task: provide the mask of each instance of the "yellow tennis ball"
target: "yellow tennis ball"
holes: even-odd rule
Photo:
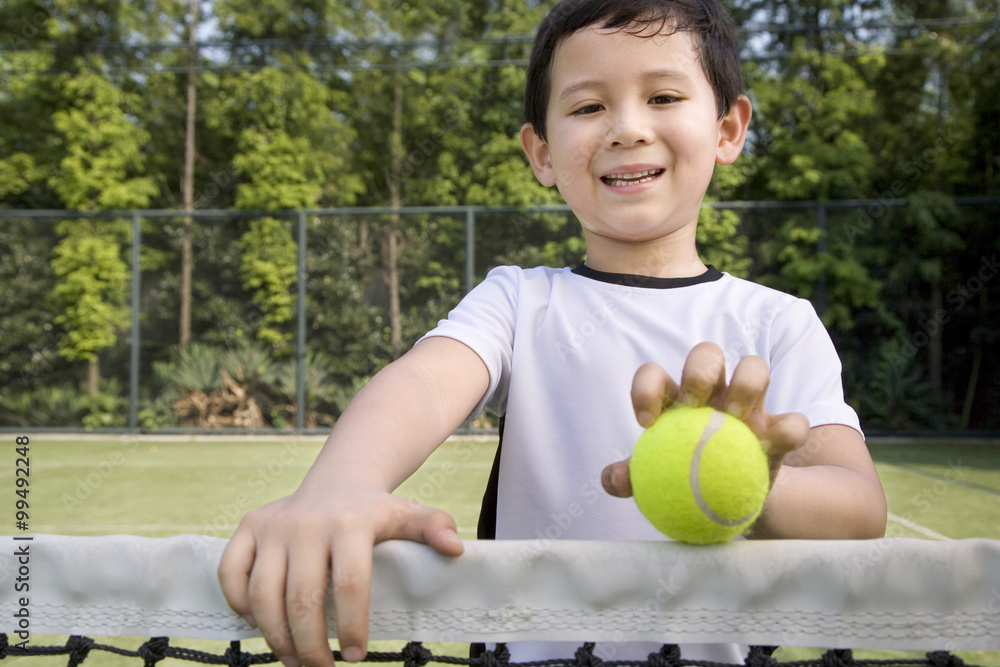
[[[665,411],[639,438],[630,461],[630,476],[634,498],[640,510],[657,529],[675,540],[699,544],[708,544],[724,542],[746,531],[758,517],[769,489],[769,464],[760,442],[748,426],[738,419],[708,407],[697,408],[677,407]]]

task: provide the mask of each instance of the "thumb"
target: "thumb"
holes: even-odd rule
[[[450,514],[442,510],[436,509],[415,501],[398,498],[399,503],[395,509],[393,519],[385,534],[380,536],[379,542],[385,539],[403,539],[428,544],[440,554],[450,556],[457,556],[464,552],[464,545],[457,533],[456,522]]]
[[[457,532],[456,523],[453,517],[445,511],[427,508],[431,510],[423,524],[423,540],[442,555],[453,556],[461,555],[464,551],[464,545]]]
[[[603,488],[606,492],[615,497],[626,498],[632,496],[632,490],[630,478],[629,463],[630,459],[611,464],[603,469],[601,479]]]

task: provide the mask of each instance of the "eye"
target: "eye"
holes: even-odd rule
[[[675,103],[679,101],[679,98],[669,94],[659,94],[654,96],[650,100],[650,104],[659,105],[667,105]]]
[[[602,110],[603,106],[599,104],[594,103],[585,105],[574,111],[572,115],[586,115],[590,114],[595,113]]]

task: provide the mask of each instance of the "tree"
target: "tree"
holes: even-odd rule
[[[3,296],[0,300],[0,384],[6,392],[29,390],[39,381],[54,385],[61,369],[57,349],[58,341],[49,292],[56,277],[49,263],[51,250],[58,240],[54,229],[45,221],[5,219],[0,221],[0,281]]]
[[[347,95],[328,88],[309,71],[311,60],[307,54],[292,54],[277,51],[267,56],[270,63],[256,71],[235,73],[222,78],[218,96],[208,104],[209,128],[232,138],[235,149],[231,161],[235,185],[235,208],[246,210],[283,211],[352,202],[360,188],[360,180],[351,168],[349,147],[353,134],[341,116],[341,109],[347,105]],[[254,293],[256,305],[263,313],[255,337],[272,345],[279,351],[288,354],[292,333],[288,325],[293,315],[291,290],[296,281],[296,244],[284,224],[271,217],[252,221],[239,244],[243,254],[240,271],[245,289]]]
[[[279,358],[290,350],[298,247],[287,208],[358,204],[392,207],[452,204],[533,206],[563,202],[558,192],[535,182],[517,139],[530,34],[555,0],[428,0],[304,0],[219,0],[192,5],[190,0],[8,0],[0,21],[0,208],[103,210],[134,207],[264,209],[272,215],[185,224],[183,218],[143,220],[143,368],[176,355],[177,315],[192,294],[190,337],[230,348],[257,337]],[[999,280],[982,280],[997,249],[994,206],[948,206],[952,196],[998,193],[1000,40],[993,0],[732,0],[745,36],[745,75],[756,112],[744,157],[716,172],[708,200],[819,200],[825,209],[703,210],[698,247],[707,262],[816,301],[842,354],[849,393],[864,394],[863,411],[901,405],[902,424],[927,425],[936,417],[913,397],[919,387],[940,387],[942,424],[997,425],[989,406],[1000,393],[995,304]],[[456,303],[465,288],[465,220],[459,215],[400,214],[381,216],[309,216],[307,325],[311,350],[331,352],[334,376],[346,391],[404,349]],[[87,328],[67,312],[71,283],[120,315],[121,293],[112,286],[123,265],[129,225],[105,218],[62,224],[9,219],[0,223],[1,237],[0,380],[60,384],[77,366],[55,352],[72,327]],[[573,264],[585,251],[573,215],[523,212],[476,216],[476,279],[499,262]],[[194,49],[196,11],[202,37],[214,24],[225,47]],[[121,375],[124,361],[106,347],[95,352],[108,376]],[[909,200],[910,206],[845,207],[841,199]],[[944,311],[938,335],[916,346],[932,315]],[[93,258],[93,268],[69,262],[75,252]],[[901,345],[911,353],[897,369]]]
[[[871,82],[885,65],[885,57],[875,48],[860,47],[857,30],[828,27],[876,8],[866,0],[802,0],[793,4],[756,0],[739,5],[742,13],[756,21],[788,25],[787,29],[757,40],[747,71],[747,82],[754,105],[754,123],[746,151],[745,182],[750,198],[824,201],[865,197],[870,190],[875,159],[870,130],[878,124],[877,94]],[[837,217],[821,230],[817,212],[782,211],[747,227],[757,259],[753,274],[761,282],[815,301],[828,327],[848,332],[854,325],[854,313],[878,307],[878,284],[871,276],[856,246],[838,230],[842,221]]]
[[[506,32],[526,33],[545,12],[545,7],[524,8],[508,2],[478,3],[465,0],[461,2],[371,3],[357,20],[362,36],[387,36],[392,44],[371,58],[374,67],[351,75],[350,87],[357,104],[352,109],[352,121],[359,132],[355,156],[362,173],[368,174],[370,186],[362,202],[385,206],[469,204],[526,205],[561,201],[557,193],[544,190],[533,178],[518,144],[524,75],[522,66],[485,67],[484,62],[524,58],[524,44],[515,40],[513,47],[502,40]],[[367,270],[371,294],[383,295],[392,354],[399,354],[401,341],[411,341],[453,306],[463,290],[464,220],[449,216],[406,216],[405,223],[393,215],[383,220],[366,220],[359,235],[372,260]],[[536,217],[520,216],[483,221],[477,230],[477,254],[490,260],[522,250],[537,258],[547,240],[560,244],[563,237],[550,236],[536,246],[521,233],[511,235],[509,228],[516,225],[522,233],[534,226]],[[564,222],[562,215],[543,222],[553,230]]]
[[[61,307],[61,314],[54,319],[65,331],[59,342],[59,353],[71,362],[88,361],[87,393],[92,395],[98,392],[100,375],[99,352],[115,343],[118,330],[128,322],[127,292],[129,281],[128,267],[121,258],[121,249],[113,232],[74,221],[67,221],[58,226],[63,239],[55,249],[52,267],[59,279],[52,293]]]
[[[184,166],[181,180],[182,204],[185,211],[191,211],[194,207],[194,178],[196,142],[197,94],[197,68],[199,59],[197,46],[199,17],[199,0],[190,0],[188,28],[188,42],[190,46],[190,60],[186,86],[184,144]],[[189,343],[191,330],[191,285],[193,269],[193,254],[191,230],[193,223],[193,219],[189,214],[184,217],[181,241],[181,273],[179,327],[179,348],[183,352]]]
[[[256,334],[257,338],[284,353],[290,352],[292,333],[285,325],[292,320],[294,313],[294,301],[292,292],[297,276],[297,245],[283,222],[272,218],[262,218],[251,221],[249,230],[241,237],[239,245],[242,255],[240,271],[245,289],[253,290],[254,301],[263,313]]]
[[[153,180],[142,174],[144,163],[143,147],[149,139],[147,133],[135,124],[131,113],[137,101],[88,68],[66,77],[63,86],[67,102],[65,108],[53,114],[53,122],[64,148],[63,156],[49,181],[50,187],[60,196],[66,207],[81,211],[115,210],[145,207],[156,191]],[[57,229],[62,239],[56,248],[52,266],[60,280],[52,291],[62,306],[62,314],[55,320],[65,331],[59,346],[60,353],[69,361],[88,361],[87,391],[92,394],[97,392],[100,371],[98,352],[114,343],[116,329],[124,324],[128,267],[121,258],[121,225],[113,222],[87,223],[69,220],[60,224]]]

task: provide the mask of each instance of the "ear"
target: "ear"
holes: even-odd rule
[[[525,123],[520,130],[521,144],[536,177],[543,186],[548,187],[555,185],[555,178],[548,145],[535,131],[531,123]]]
[[[749,124],[752,114],[752,106],[748,97],[741,94],[728,112],[719,122],[719,140],[716,163],[721,164],[730,164],[735,161],[741,152],[746,139]]]

